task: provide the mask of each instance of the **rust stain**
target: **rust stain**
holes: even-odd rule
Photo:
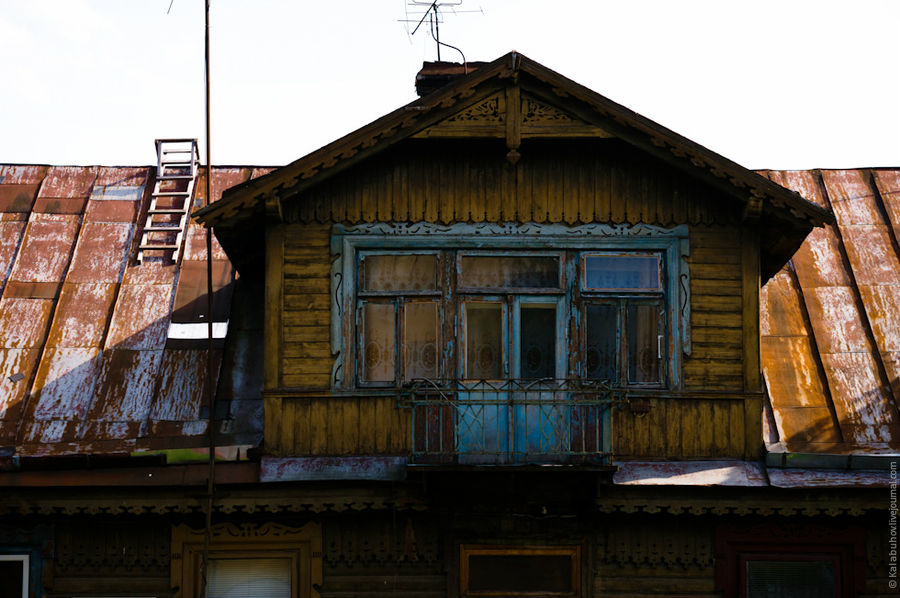
[[[46,175],[49,167],[37,165],[0,165],[0,180],[4,184],[37,184],[41,182]]]
[[[84,284],[64,283],[47,342],[48,347],[88,348],[100,346],[112,308],[116,289],[115,285],[110,283]]]
[[[153,350],[164,348],[170,317],[172,287],[168,285],[122,285],[115,308],[106,343],[106,349]]]
[[[832,393],[835,409],[840,421],[845,441],[861,444],[887,442],[898,436],[897,423],[894,415],[895,409],[879,379],[876,357],[869,353],[836,353],[822,355],[822,360]]]
[[[0,446],[13,444],[15,440],[16,429],[21,416],[24,398],[32,375],[40,355],[40,349],[10,349],[2,348],[0,352]],[[10,378],[15,374],[21,374],[21,378]]]
[[[875,183],[881,197],[886,212],[894,232],[894,238],[900,240],[900,169],[894,169],[890,170],[876,170],[873,175]]]
[[[98,380],[99,350],[93,347],[87,348],[47,348],[40,363],[32,392],[34,395],[26,416],[37,421],[58,419],[63,420],[80,421],[85,417]]]
[[[822,172],[822,178],[827,190],[832,210],[839,226],[885,224],[875,204],[873,191],[864,179],[862,171],[856,170],[828,170]]]
[[[133,225],[129,223],[108,223],[86,222],[81,230],[67,278],[67,282],[108,282],[113,283],[121,281],[131,244]]]
[[[850,274],[845,268],[841,255],[840,243],[835,230],[831,225],[825,228],[813,230],[793,257],[792,262],[798,275],[804,282],[803,287],[836,286],[849,286],[853,283]]]
[[[79,226],[78,217],[73,215],[31,214],[22,244],[11,275],[10,280],[25,282],[60,282],[69,260],[70,252]]]
[[[20,244],[24,232],[26,227],[26,222],[20,221],[0,221],[0,291],[2,291],[2,286],[6,281],[11,271],[13,265],[13,261]]]
[[[827,407],[823,385],[819,377],[813,351],[807,336],[796,337],[763,337],[762,347],[767,357],[763,365],[763,370],[774,408],[776,412],[788,407]]]
[[[31,210],[38,189],[39,184],[0,184],[0,212],[12,213],[10,212],[27,213]]]
[[[50,312],[54,302],[49,299],[17,298],[4,297],[0,302],[0,342],[3,348],[14,348],[18,349],[40,347],[43,342]]]
[[[95,186],[137,186],[144,185],[153,168],[156,167],[99,167]]]
[[[89,421],[112,422],[130,422],[139,423],[145,420],[150,407],[162,359],[163,350],[139,350],[115,349],[104,353],[99,373],[100,383],[95,403],[90,414]]]
[[[201,409],[205,404],[208,375],[207,370],[207,350],[166,350],[159,373],[160,381],[159,390],[150,413],[150,421],[192,421],[201,419]],[[213,357],[214,369],[218,372],[221,361],[221,351],[214,351]]]
[[[97,167],[89,167],[51,166],[42,184],[39,199],[86,199],[90,194],[91,189],[97,177]]]

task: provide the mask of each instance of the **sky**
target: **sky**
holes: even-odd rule
[[[461,49],[469,61],[492,60],[513,49],[747,168],[789,169],[900,166],[900,2],[893,0],[666,1],[648,0],[463,0],[442,9],[441,40]],[[205,145],[203,0],[0,0],[0,53],[3,83],[0,93],[0,163],[143,165],[155,162],[155,138],[196,137]],[[425,27],[414,35],[407,19],[418,19],[424,10],[407,0],[211,0],[211,143],[213,164],[283,166],[415,99],[414,77],[423,62],[437,59],[435,44]],[[442,60],[462,61],[459,53],[443,47]]]

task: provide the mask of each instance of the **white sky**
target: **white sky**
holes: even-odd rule
[[[480,12],[444,15],[440,39],[461,48],[469,60],[492,60],[514,49],[576,81],[745,166],[753,168],[900,166],[900,3],[896,0],[810,1],[464,0],[460,9]],[[168,0],[0,0],[0,53],[3,84],[0,93],[0,163],[24,163],[129,165],[154,163],[154,138],[204,137],[203,44],[203,0],[176,0],[167,16]],[[414,76],[424,60],[435,60],[434,44],[424,30],[411,39],[406,33],[404,0],[211,0],[212,160],[215,164],[284,165],[414,99]],[[458,54],[444,48],[442,59],[459,61]]]

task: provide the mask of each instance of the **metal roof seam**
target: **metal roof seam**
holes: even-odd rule
[[[26,388],[29,389],[23,396],[20,419],[16,428],[15,442],[18,446],[22,441],[29,408],[33,411],[35,407],[35,390],[34,386],[42,363],[47,353],[47,342],[50,331],[59,303],[59,299],[62,288],[62,283],[65,279],[72,262],[72,260],[85,219],[83,213],[78,216],[78,227],[68,252],[68,257],[61,275],[59,289],[53,301],[46,321],[39,352],[40,357],[31,374]],[[28,233],[28,226],[21,241],[24,245],[25,237]]]
[[[893,395],[888,374],[880,354],[869,313],[862,300],[861,287],[857,279],[857,273],[853,266],[844,237],[846,224],[842,225],[841,220],[836,214],[834,229],[845,270],[850,280],[854,292],[853,299],[863,327],[863,332],[869,345],[869,349],[879,353],[879,359],[874,359],[878,375],[878,383],[883,394],[892,398],[893,413],[895,422],[900,421],[900,410]],[[823,197],[830,210],[835,213],[834,204],[823,174],[821,170],[815,170],[814,175]]]

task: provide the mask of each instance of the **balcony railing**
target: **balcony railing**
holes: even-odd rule
[[[612,431],[611,406],[624,400],[621,394],[602,382],[571,379],[541,379],[497,381],[446,381],[416,380],[401,393],[400,406],[411,410],[412,455],[414,462],[444,464],[591,464],[604,465],[610,462]]]

